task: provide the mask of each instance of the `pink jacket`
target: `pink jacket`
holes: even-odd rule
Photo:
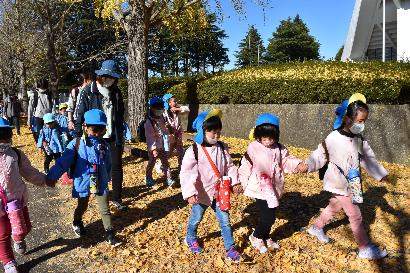
[[[347,180],[344,175],[346,175],[351,167],[358,167],[358,146],[362,141],[359,137],[351,137],[344,135],[337,131],[334,131],[329,134],[325,140],[329,155],[329,164],[323,180],[324,184],[324,190],[334,193],[346,196],[349,196],[350,192]],[[385,168],[378,163],[372,150],[367,141],[363,141],[363,154],[361,161],[361,166],[365,168],[369,175],[379,180],[388,174]],[[306,161],[309,167],[309,172],[313,172],[316,171],[326,164],[326,155],[322,143],[317,148]],[[340,167],[344,174],[337,168]]]
[[[264,200],[266,199],[262,190],[260,179],[261,174],[266,174],[271,178],[274,188],[278,203],[284,191],[284,173],[294,173],[296,168],[302,161],[294,157],[289,155],[288,150],[281,144],[281,151],[278,145],[276,145],[272,148],[268,148],[259,142],[254,140],[247,148],[247,153],[252,161],[252,165],[246,158],[242,158],[241,165],[239,169],[239,179],[244,189],[244,195],[253,198]]]
[[[182,143],[182,137],[183,131],[178,112],[171,112],[165,111],[164,113],[164,117],[171,128],[172,130],[169,135],[170,143]]]
[[[150,119],[147,119],[144,125],[147,145],[148,149],[148,151],[152,151],[156,149],[160,150],[164,149],[164,145],[163,136],[164,134],[168,134],[168,128],[167,130],[165,119],[161,116],[161,117],[156,119],[151,117]]]
[[[194,155],[193,146],[191,146],[187,149],[183,158],[180,174],[181,187],[183,198],[186,199],[194,195],[198,196],[199,203],[210,206],[216,193],[216,186],[218,179],[211,166],[204,152],[199,144],[196,144],[198,148],[198,161],[196,160]],[[231,156],[229,155],[227,145],[223,143],[224,147],[224,153],[219,144],[216,144],[206,148],[209,154],[222,176],[229,176],[232,180],[232,185],[235,185],[239,183],[237,179],[237,169],[232,160]]]
[[[0,184],[1,188],[7,197],[7,201],[16,200],[23,200],[25,205],[27,205],[28,198],[28,194],[27,187],[24,181],[25,180],[35,185],[44,186],[46,181],[46,176],[33,167],[28,159],[24,153],[20,149],[21,160],[19,167],[18,160],[18,156],[14,150],[9,148],[3,152],[0,152]],[[3,205],[0,205],[0,216],[3,216],[5,213]]]

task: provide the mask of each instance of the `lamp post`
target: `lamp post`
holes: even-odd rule
[[[382,62],[385,62],[385,46],[386,48],[385,40],[386,24],[385,11],[386,13],[386,4],[385,0],[383,0],[383,36],[382,40],[383,38],[382,47]]]

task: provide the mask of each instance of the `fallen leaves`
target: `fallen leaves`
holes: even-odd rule
[[[124,200],[131,208],[122,214],[112,208],[113,222],[119,232],[119,237],[127,243],[117,249],[110,248],[103,240],[104,232],[95,201],[92,197],[89,208],[84,217],[89,238],[85,239],[85,246],[61,253],[58,258],[59,263],[76,264],[75,269],[69,272],[116,272],[289,272],[356,272],[361,273],[392,272],[396,273],[409,271],[410,258],[410,202],[409,197],[410,167],[396,164],[383,163],[393,177],[389,183],[380,183],[365,175],[365,202],[361,207],[365,227],[372,241],[388,250],[390,256],[381,262],[376,262],[358,259],[356,254],[357,250],[346,216],[340,212],[329,224],[327,233],[333,240],[331,244],[323,245],[303,231],[328,203],[329,194],[322,191],[322,183],[315,174],[286,176],[285,187],[286,191],[276,212],[277,219],[271,231],[271,236],[281,245],[281,249],[262,254],[257,253],[249,244],[248,237],[257,223],[257,210],[252,200],[242,195],[232,195],[231,223],[237,245],[250,259],[251,263],[232,264],[225,260],[225,252],[218,223],[212,210],[207,210],[198,229],[198,235],[204,252],[198,255],[191,255],[183,242],[190,213],[190,208],[181,196],[179,188],[169,188],[162,185],[163,179],[158,179],[158,185],[152,188],[146,187],[144,183],[146,161],[124,155]],[[14,139],[15,145],[20,147],[38,168],[42,165],[42,159],[35,151],[34,142],[25,128],[22,137]],[[70,225],[76,202],[71,197],[71,191],[69,187],[58,185],[61,197],[67,201],[59,208],[66,216],[66,225]],[[248,144],[246,140],[223,138],[228,143],[235,162],[237,165]],[[311,152],[305,149],[289,147],[290,153],[301,158],[306,158]],[[175,157],[171,161],[174,176],[177,177]],[[144,144],[133,145],[145,150]]]

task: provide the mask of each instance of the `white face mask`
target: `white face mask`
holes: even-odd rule
[[[104,82],[102,86],[107,88],[113,85],[115,81],[115,79],[111,78],[105,78]]]
[[[349,129],[351,133],[355,134],[355,135],[359,134],[363,132],[365,127],[364,123],[354,123]]]
[[[205,135],[206,139],[206,142],[209,144],[213,145],[217,143],[218,139],[210,138],[206,136]]]

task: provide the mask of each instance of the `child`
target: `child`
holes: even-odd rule
[[[177,105],[177,101],[173,94],[165,94],[163,97],[164,105],[165,107],[164,116],[166,120],[169,125],[169,141],[170,145],[169,154],[170,158],[172,156],[175,150],[178,157],[178,168],[179,170],[182,163],[183,151],[183,143],[182,139],[183,131],[180,120],[179,116],[179,112],[182,112],[181,108]]]
[[[326,207],[308,230],[309,234],[317,237],[321,242],[325,243],[329,242],[328,236],[324,233],[323,229],[327,222],[338,212],[343,209],[349,219],[353,234],[359,246],[359,257],[369,259],[379,259],[386,256],[387,252],[380,249],[371,243],[364,229],[362,222],[362,217],[359,206],[353,202],[353,195],[348,182],[350,172],[355,171],[360,171],[360,165],[366,169],[369,174],[378,180],[387,180],[387,171],[377,162],[374,154],[367,141],[362,138],[361,134],[368,116],[369,110],[364,95],[356,93],[349,100],[344,102],[337,110],[338,116],[334,125],[334,131],[328,135],[323,143],[319,145],[317,150],[314,151],[306,162],[308,166],[308,171],[311,172],[318,170],[327,164],[327,169],[323,176],[324,190],[333,194],[328,206]]]
[[[168,186],[171,187],[175,182],[172,178],[170,169],[168,161],[169,143],[169,134],[166,122],[163,116],[164,104],[162,99],[158,97],[153,97],[148,101],[149,107],[149,111],[148,116],[144,125],[145,132],[146,138],[149,161],[146,170],[146,186],[153,186],[156,182],[152,177],[153,168],[157,159],[161,159],[163,173],[165,173],[167,181]]]
[[[31,165],[31,163],[23,152],[12,147],[12,128],[6,119],[0,117],[0,203],[0,259],[3,264],[6,273],[14,273],[18,272],[17,266],[11,245],[11,238],[13,238],[15,251],[19,254],[24,254],[26,251],[26,245],[25,238],[31,229],[31,225],[27,206],[28,198],[28,194],[27,187],[24,180],[38,186],[53,185],[46,182],[46,177]]]
[[[217,187],[219,186],[222,176],[228,176],[232,179],[233,191],[238,194],[243,189],[237,180],[237,169],[233,162],[225,144],[218,141],[221,133],[222,125],[221,119],[222,113],[219,109],[215,109],[209,112],[204,112],[200,113],[194,122],[193,127],[198,131],[194,138],[195,143],[187,149],[183,158],[180,175],[182,193],[183,197],[188,203],[192,205],[191,215],[187,227],[187,233],[185,242],[192,253],[200,253],[202,250],[198,243],[197,236],[197,228],[206,209],[210,207],[214,210],[221,229],[221,233],[223,238],[227,258],[238,263],[241,259],[241,254],[235,249],[233,236],[230,223],[229,211],[221,210],[217,204],[215,197],[218,193]]]
[[[60,157],[63,150],[62,142],[61,137],[61,132],[58,124],[56,121],[55,115],[51,113],[48,113],[43,116],[45,126],[41,129],[38,140],[37,145],[38,148],[44,151],[44,157],[45,155],[44,164],[44,172],[46,175],[49,171],[49,166],[52,160],[55,160]]]
[[[63,149],[67,145],[70,139],[72,138],[71,133],[73,133],[73,131],[70,132],[69,128],[68,127],[68,120],[66,115],[66,111],[68,107],[69,106],[65,103],[61,103],[59,106],[59,113],[56,117],[56,120],[60,128],[62,135],[61,134],[63,145]]]
[[[275,221],[275,211],[277,206],[279,206],[279,200],[284,190],[284,173],[294,173],[299,171],[298,167],[302,161],[289,155],[288,151],[284,146],[279,143],[279,117],[268,113],[265,113],[258,116],[256,120],[256,127],[250,132],[250,138],[255,140],[249,144],[247,151],[242,159],[239,171],[239,177],[246,196],[256,199],[256,206],[259,211],[259,221],[254,231],[249,237],[252,246],[261,253],[265,253],[267,250],[266,244],[270,249],[279,248],[279,245],[272,240],[269,236],[271,228]]]
[[[50,181],[55,181],[61,177],[63,173],[68,171],[72,166],[72,176],[74,180],[72,192],[72,197],[78,199],[77,207],[74,212],[74,220],[72,226],[75,234],[80,237],[86,234],[82,219],[83,214],[87,210],[90,194],[94,194],[97,201],[99,210],[106,233],[106,239],[109,244],[114,247],[118,246],[122,243],[114,235],[108,203],[108,183],[111,179],[111,159],[109,145],[103,138],[106,131],[107,119],[103,111],[97,109],[93,109],[86,112],[84,116],[85,120],[86,133],[87,137],[73,139],[69,144],[61,157],[51,169],[47,177]]]

